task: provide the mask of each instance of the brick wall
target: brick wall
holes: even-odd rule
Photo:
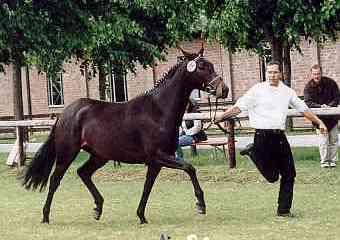
[[[233,99],[234,100],[238,99],[241,96],[252,86],[257,83],[261,81],[260,74],[260,61],[259,57],[252,53],[244,51],[235,53],[231,57],[231,71],[232,83],[231,87],[234,94]]]
[[[292,50],[291,53],[291,60],[292,76],[291,87],[296,90],[298,96],[302,96],[303,94],[303,90],[306,83],[308,82],[309,78],[310,67],[313,65],[318,63],[318,54],[317,45],[314,43],[309,43],[306,41],[302,41],[300,46],[302,51],[302,54],[300,53],[296,50]]]
[[[32,109],[32,114],[41,114],[58,113],[62,111],[64,107],[49,107],[48,102],[47,81],[46,74],[37,72],[39,71],[35,68],[31,68],[29,73]],[[64,65],[63,69],[66,72],[63,72],[64,94],[64,106],[66,106],[75,100],[81,97],[86,97],[85,77],[80,72],[78,63],[74,61]],[[11,67],[6,66],[5,70],[7,74],[1,74],[0,81],[1,86],[0,93],[2,97],[0,101],[0,116],[9,116],[13,115],[12,75],[12,71]],[[26,78],[26,72],[25,68],[22,68],[23,104],[24,110],[24,114],[28,114]],[[98,98],[98,78],[96,77],[89,81],[89,89],[90,97],[94,98]]]
[[[12,76],[12,71],[11,67],[7,66],[5,66],[5,73],[0,73],[0,97],[1,95],[0,102],[0,116],[11,115],[13,115],[13,105]]]
[[[340,39],[336,42],[332,42],[330,41],[322,45],[318,45],[313,42],[302,41],[301,48],[302,54],[297,51],[292,51],[291,55],[292,69],[292,88],[296,90],[297,94],[302,96],[305,84],[309,81],[310,75],[310,70],[311,66],[318,63],[322,66],[323,70],[323,75],[333,78],[338,84],[340,87]]]
[[[338,84],[340,87],[340,40],[336,41],[338,42],[330,42],[326,44],[320,46],[320,63],[322,67],[323,71],[323,75],[327,76],[334,79]]]
[[[136,73],[128,73],[127,78],[127,83],[128,99],[131,99],[139,95],[147,90],[152,88],[153,86],[153,72],[152,68],[143,69],[142,65],[138,65],[136,69]]]
[[[261,81],[260,76],[260,59],[254,54],[244,51],[231,54],[220,46],[218,43],[205,44],[205,57],[214,64],[216,72],[222,76],[231,90],[229,100],[236,100],[241,96],[254,84]],[[303,89],[309,78],[310,67],[314,64],[319,62],[323,68],[324,75],[331,77],[337,81],[340,86],[340,39],[336,42],[328,42],[320,46],[315,43],[306,41],[302,41],[301,46],[302,54],[295,50],[291,51],[292,73],[292,88],[296,90],[299,95],[303,95]],[[160,62],[153,68],[144,69],[140,66],[137,66],[136,74],[128,73],[127,80],[128,100],[136,96],[153,87],[154,75],[157,80],[174,65],[177,63],[177,57],[183,54],[177,49],[168,49],[167,62]],[[55,112],[61,112],[63,108],[54,108],[48,107],[47,86],[47,80],[45,74],[39,74],[37,69],[32,68],[30,72],[31,95],[32,101],[32,110],[33,114],[43,114]],[[64,65],[65,72],[63,74],[65,105],[66,106],[78,98],[86,96],[85,78],[80,72],[79,67],[77,62],[73,61]],[[0,82],[1,86],[0,91],[1,96],[0,103],[0,116],[8,116],[13,114],[12,80],[12,71],[10,67],[6,67],[6,74],[0,74]],[[98,74],[88,82],[90,98],[97,99],[99,95],[98,84]],[[201,47],[201,40],[195,40],[197,41],[181,43],[181,47],[188,52],[197,52]],[[23,86],[23,97],[25,114],[27,114],[27,98],[25,80],[25,71],[24,68],[22,72]]]

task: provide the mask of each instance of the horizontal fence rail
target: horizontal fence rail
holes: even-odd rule
[[[52,126],[55,122],[57,120],[49,119],[46,119],[42,120],[18,120],[0,121],[0,127],[20,127],[41,126]],[[340,107],[334,107],[332,108],[311,108],[311,111],[315,114],[319,116],[323,116],[326,115],[330,116],[333,115],[339,115],[340,118]],[[184,114],[183,120],[209,120],[211,119],[211,115],[214,116],[214,112],[213,114],[207,113],[188,113]],[[288,116],[290,117],[294,117],[303,116],[303,115],[294,109],[289,109],[288,112]],[[237,117],[242,118],[247,118],[249,114],[245,111],[240,113]],[[222,116],[223,112],[221,111],[216,112],[216,117]]]
[[[0,128],[4,128],[15,127],[17,128],[17,135],[18,137],[19,128],[26,127],[52,126],[56,120],[54,119],[45,119],[41,120],[20,120],[0,121]],[[228,143],[229,166],[231,170],[236,167],[235,150],[234,125],[234,121],[227,121],[227,128],[229,132]],[[221,117],[223,113],[222,111],[215,112],[209,113],[188,113],[183,115],[183,120],[210,120],[214,116],[217,118]],[[340,107],[334,107],[332,108],[312,108],[311,111],[315,114],[319,116],[334,116],[339,115],[340,119]],[[293,109],[288,109],[288,117],[299,117],[304,115]],[[248,117],[247,111],[239,113],[237,117],[241,119],[244,119]],[[19,140],[20,149],[22,149],[22,141]],[[25,155],[23,154],[20,153],[20,157],[21,156]],[[20,166],[21,164],[17,165]]]
[[[340,118],[340,107],[333,107],[331,108],[311,108],[311,111],[315,114],[319,116],[323,116],[327,115],[328,116],[335,115],[339,115]],[[213,117],[215,113],[213,112],[212,114],[208,113],[188,113],[184,115],[183,120],[210,120],[212,115]],[[303,114],[299,112],[294,109],[289,109],[288,112],[288,116],[291,117],[296,117],[303,116]],[[248,112],[244,111],[237,115],[238,118],[247,118],[248,116]],[[221,116],[224,112],[219,111],[217,112],[216,113],[216,118]]]
[[[43,126],[51,126],[54,124],[56,120],[50,120],[44,119],[46,120],[14,120],[4,121],[0,121],[0,127],[26,127]]]

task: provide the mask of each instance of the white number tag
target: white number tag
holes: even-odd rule
[[[193,61],[189,61],[187,65],[187,71],[190,72],[194,72],[196,69],[196,64],[197,66],[196,61],[192,60]]]

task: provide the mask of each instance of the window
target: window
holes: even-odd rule
[[[48,77],[48,104],[50,107],[57,106],[63,106],[64,104],[63,84],[62,73],[58,73],[56,74]]]
[[[271,61],[272,57],[271,56],[271,48],[269,47],[265,47],[264,50],[262,57],[260,59],[260,77],[262,82],[266,81],[266,69],[267,63]]]
[[[0,70],[0,81],[5,80],[5,73],[1,71],[1,68]]]
[[[123,102],[128,100],[127,87],[126,73],[123,70],[119,71],[116,70],[107,76],[106,81],[106,99],[107,101],[116,102]]]

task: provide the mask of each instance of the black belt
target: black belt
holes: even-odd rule
[[[278,129],[256,129],[256,132],[262,133],[273,134],[283,134],[284,132],[284,130]]]

